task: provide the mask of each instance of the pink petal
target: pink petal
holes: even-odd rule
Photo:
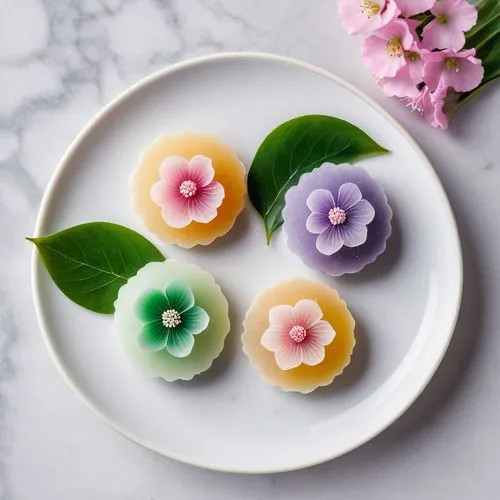
[[[426,26],[423,31],[423,43],[425,47],[430,50],[435,49],[449,49],[458,51],[465,45],[465,36],[462,30],[456,29],[451,24],[441,24],[436,20],[434,20]]]
[[[363,199],[357,203],[350,208],[347,212],[347,219],[349,223],[354,223],[359,224],[366,225],[372,222],[374,218],[375,214],[375,209],[367,200]]]
[[[282,349],[289,339],[284,336],[288,336],[288,332],[284,333],[282,329],[278,327],[271,326],[266,330],[261,338],[261,345],[272,352],[276,352]]]
[[[179,156],[172,156],[165,159],[160,167],[159,173],[162,180],[169,181],[174,181],[178,186],[185,180],[189,178],[190,164],[188,160]]]
[[[309,366],[315,366],[319,364],[324,360],[325,356],[325,351],[324,347],[322,343],[312,338],[306,340],[300,344],[302,349],[303,363]]]
[[[379,81],[379,84],[383,92],[390,97],[394,96],[401,97],[414,97],[419,94],[419,90],[410,75],[410,64],[408,64],[399,70],[395,77],[389,78],[384,78]]]
[[[430,9],[435,4],[436,0],[396,0],[397,5],[401,11],[401,15],[405,17],[409,17],[417,14],[422,13]]]
[[[345,183],[340,186],[338,193],[336,206],[346,211],[348,210],[356,204],[362,199],[362,195],[360,189],[356,184],[352,183]]]
[[[442,75],[444,68],[444,63],[433,63],[429,62],[424,65],[424,80],[427,85],[431,90],[435,90],[438,86],[441,80]]]
[[[207,223],[213,220],[217,215],[217,209],[222,203],[225,194],[223,186],[218,182],[214,181],[205,187],[200,187],[194,196],[188,199],[189,214],[194,221],[201,223]]]
[[[332,327],[327,321],[321,320],[310,328],[308,331],[308,336],[313,338],[317,341],[324,345],[328,345],[332,342],[336,335],[335,331]]]
[[[339,227],[339,234],[345,246],[352,248],[359,246],[365,243],[367,239],[367,229],[366,225],[353,222],[349,222]]]
[[[190,167],[190,179],[196,183],[198,187],[204,187],[211,183],[214,177],[215,173],[214,169],[212,165],[212,160],[206,156],[200,155],[196,155],[189,161]]]
[[[287,370],[295,368],[301,364],[303,360],[303,350],[300,344],[290,341],[282,349],[275,352],[275,359],[279,367],[283,370]]]
[[[343,241],[338,230],[338,226],[332,226],[320,234],[316,240],[316,247],[318,251],[324,255],[330,256],[340,250],[343,245]]]
[[[404,56],[399,57],[391,56],[385,52],[387,41],[381,38],[374,36],[370,36],[364,40],[362,47],[362,56],[366,65],[377,78],[394,77],[398,70],[406,64]]]
[[[331,208],[335,207],[335,202],[333,196],[331,192],[325,189],[316,189],[309,195],[306,201],[307,206],[312,212],[325,213],[327,214]]]
[[[290,329],[293,325],[293,317],[294,307],[290,305],[279,305],[270,309],[269,314],[269,321],[271,326],[282,329],[288,333]]]
[[[466,59],[461,59],[457,60],[459,67],[458,71],[451,69],[444,69],[443,73],[442,82],[445,86],[449,86],[458,92],[466,92],[472,90],[478,86],[482,80],[484,75],[484,69],[480,60],[474,57],[469,57]]]
[[[321,212],[322,213],[316,212],[310,215],[306,221],[306,227],[309,232],[313,234],[320,234],[331,226],[327,213]]]
[[[338,9],[344,29],[350,34],[367,34],[386,24],[392,20],[399,12],[394,0],[374,0],[381,8],[380,13],[375,15],[370,18],[361,12],[361,5],[360,0],[339,0]]]
[[[478,13],[477,8],[465,0],[454,0],[454,4],[452,9],[450,12],[450,24],[456,29],[466,32],[470,30],[476,23],[478,18]]]
[[[307,330],[317,323],[323,317],[323,313],[317,302],[309,299],[301,299],[295,306],[293,312],[293,323],[302,326]]]
[[[183,228],[189,225],[192,221],[187,203],[183,202],[181,199],[179,203],[175,202],[170,203],[162,208],[162,216],[166,224],[174,228]]]

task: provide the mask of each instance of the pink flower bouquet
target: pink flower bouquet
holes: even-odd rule
[[[384,93],[401,99],[412,111],[417,111],[434,127],[447,128],[450,114],[473,93],[500,76],[500,2],[496,0],[481,0],[474,5],[466,0],[340,0],[338,6],[344,27],[349,34],[361,34],[365,36],[362,48],[362,56],[365,63],[374,75]]]

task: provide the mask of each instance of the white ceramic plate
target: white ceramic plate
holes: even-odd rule
[[[330,73],[297,61],[271,55],[238,53],[206,57],[174,65],[140,82],[104,109],[78,137],[63,158],[44,196],[35,233],[45,234],[87,221],[108,220],[146,232],[131,208],[127,181],[142,151],[161,133],[183,130],[213,132],[235,150],[248,166],[262,139],[278,124],[302,114],[328,114],[352,121],[393,153],[360,163],[384,185],[395,214],[394,232],[384,256],[357,275],[334,279],[309,270],[286,249],[283,235],[278,233],[267,248],[260,218],[249,203],[230,234],[208,247],[189,250],[160,246],[168,256],[189,260],[214,273],[230,301],[233,326],[224,351],[210,371],[188,383],[168,383],[145,378],[124,359],[112,334],[112,318],[82,309],[65,298],[52,283],[36,253],[33,262],[33,287],[39,323],[51,353],[67,381],[106,422],[133,440],[161,454],[202,467],[227,471],[254,473],[292,470],[316,464],[348,452],[375,436],[401,415],[425,387],[444,355],[454,328],[461,298],[462,268],[461,251],[455,222],[445,194],[428,160],[407,133],[387,113],[359,91]],[[265,384],[240,350],[241,322],[255,295],[275,282],[301,275],[329,283],[346,299],[357,322],[357,345],[351,365],[331,386],[307,395],[284,393]]]

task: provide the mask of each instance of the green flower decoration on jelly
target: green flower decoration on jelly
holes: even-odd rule
[[[206,330],[210,320],[208,313],[201,307],[196,305],[193,293],[189,285],[181,281],[174,281],[167,286],[165,290],[149,290],[142,295],[137,304],[137,313],[143,325],[138,338],[138,344],[144,351],[155,352],[165,349],[173,356],[180,358],[187,357],[192,352],[195,341],[194,336],[199,334]]]

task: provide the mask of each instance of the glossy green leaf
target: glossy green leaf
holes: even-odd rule
[[[166,260],[165,258],[153,244],[135,231],[119,225],[105,222],[94,222],[75,226],[48,236],[28,239],[36,245],[51,277],[60,290],[70,299],[81,306],[95,312],[109,314],[114,313],[114,304],[121,286],[140,269],[150,262]]]
[[[260,146],[252,163],[248,177],[248,192],[252,203],[263,219],[268,243],[273,233],[282,223],[282,211],[287,190],[298,183],[301,175],[318,167],[325,162],[339,163],[351,163],[367,157],[383,154],[388,152],[357,127],[343,120],[334,117],[321,115],[307,115],[290,120],[277,127],[268,135]]]
[[[461,104],[498,78],[500,77],[500,2],[497,0],[481,0],[476,3],[478,11],[478,20],[476,24],[466,35],[466,48],[472,48],[476,49],[476,55],[482,62],[484,69],[484,76],[480,86],[469,92],[460,95],[458,102]]]

